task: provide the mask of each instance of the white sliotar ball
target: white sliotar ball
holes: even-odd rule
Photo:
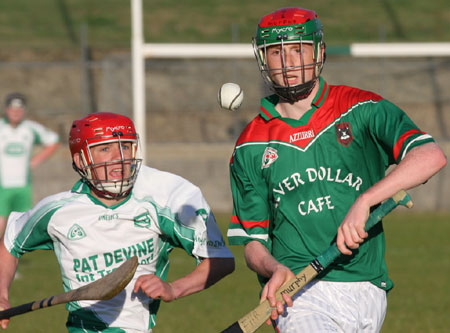
[[[235,83],[224,83],[218,92],[218,102],[221,107],[229,110],[234,111],[238,109],[241,105],[243,101],[244,95],[243,91],[239,85]]]

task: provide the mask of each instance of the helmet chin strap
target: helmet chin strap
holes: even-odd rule
[[[275,93],[287,101],[291,104],[304,99],[308,97],[311,93],[317,81],[317,78],[304,83],[294,86],[287,87],[277,86],[273,87]]]

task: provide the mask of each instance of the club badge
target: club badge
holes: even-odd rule
[[[351,143],[353,141],[353,137],[351,128],[350,123],[346,122],[340,122],[342,123],[338,123],[335,125],[336,131],[337,141],[342,145],[347,148]]]
[[[74,224],[69,230],[67,236],[68,239],[71,240],[78,240],[82,239],[86,237],[86,234],[82,227],[77,224]]]
[[[278,157],[277,151],[275,148],[271,147],[266,147],[266,148],[263,154],[262,161],[262,169],[269,167]]]
[[[133,218],[134,222],[134,226],[140,228],[150,228],[151,224],[151,220],[150,215],[148,211],[145,212]]]
[[[206,226],[208,219],[209,216],[206,210],[202,208],[203,209],[199,209],[196,211],[196,215],[201,217],[203,220]]]

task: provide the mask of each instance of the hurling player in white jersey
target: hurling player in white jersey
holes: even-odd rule
[[[66,307],[69,312],[67,327],[69,332],[151,332],[156,322],[156,314],[161,300],[168,302],[204,290],[234,270],[234,257],[225,244],[212,213],[199,188],[179,176],[140,165],[138,139],[133,122],[127,117],[112,113],[94,113],[73,122],[69,137],[69,142],[74,168],[82,177],[71,190],[47,197],[26,213],[12,213],[4,237],[0,242],[0,309],[10,308],[9,290],[19,259],[24,253],[38,249],[54,249],[60,267],[65,291],[78,288],[102,277],[121,265],[129,257],[138,256],[139,264],[133,279],[124,290],[111,300],[101,301],[81,301],[68,303]],[[182,248],[198,262],[196,268],[185,276],[170,282],[166,281],[169,264],[169,252],[176,247]],[[1,327],[6,329],[10,320],[1,320]]]
[[[20,93],[11,93],[6,96],[5,101],[5,116],[0,119],[0,237],[2,236],[6,227],[6,222],[9,214],[13,211],[18,211],[22,212],[31,208],[32,202],[31,170],[35,168],[47,159],[56,151],[59,146],[59,137],[55,132],[34,121],[26,119],[27,107],[26,97]],[[43,147],[37,153],[33,155],[33,149],[36,145]]]

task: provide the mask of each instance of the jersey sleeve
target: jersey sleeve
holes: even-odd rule
[[[270,214],[267,187],[260,171],[261,166],[254,165],[253,161],[249,159],[248,154],[236,150],[230,164],[230,181],[233,200],[233,213],[227,234],[230,245],[244,245],[253,240],[259,241],[269,248],[269,218]]]
[[[414,122],[397,106],[386,100],[380,100],[370,114],[371,127],[375,130],[371,134],[390,158],[390,164],[399,163],[409,151],[413,148],[429,142],[434,142],[432,136],[420,130]]]
[[[199,189],[192,184],[186,181],[178,187],[176,191],[168,202],[168,207],[158,209],[158,217],[161,231],[168,240],[173,246],[183,248],[186,252],[199,260],[202,258],[232,258],[233,255],[226,245],[211,209]]]
[[[4,243],[7,250],[14,256],[19,258],[24,254],[39,249],[49,250],[53,248],[53,242],[48,232],[47,228],[50,220],[57,208],[38,204],[36,207],[29,211],[23,213],[13,212],[9,216],[4,239]]]
[[[35,138],[35,144],[41,144],[45,146],[48,146],[56,143],[59,141],[59,137],[57,133],[51,130],[36,122],[32,121],[30,121]]]

